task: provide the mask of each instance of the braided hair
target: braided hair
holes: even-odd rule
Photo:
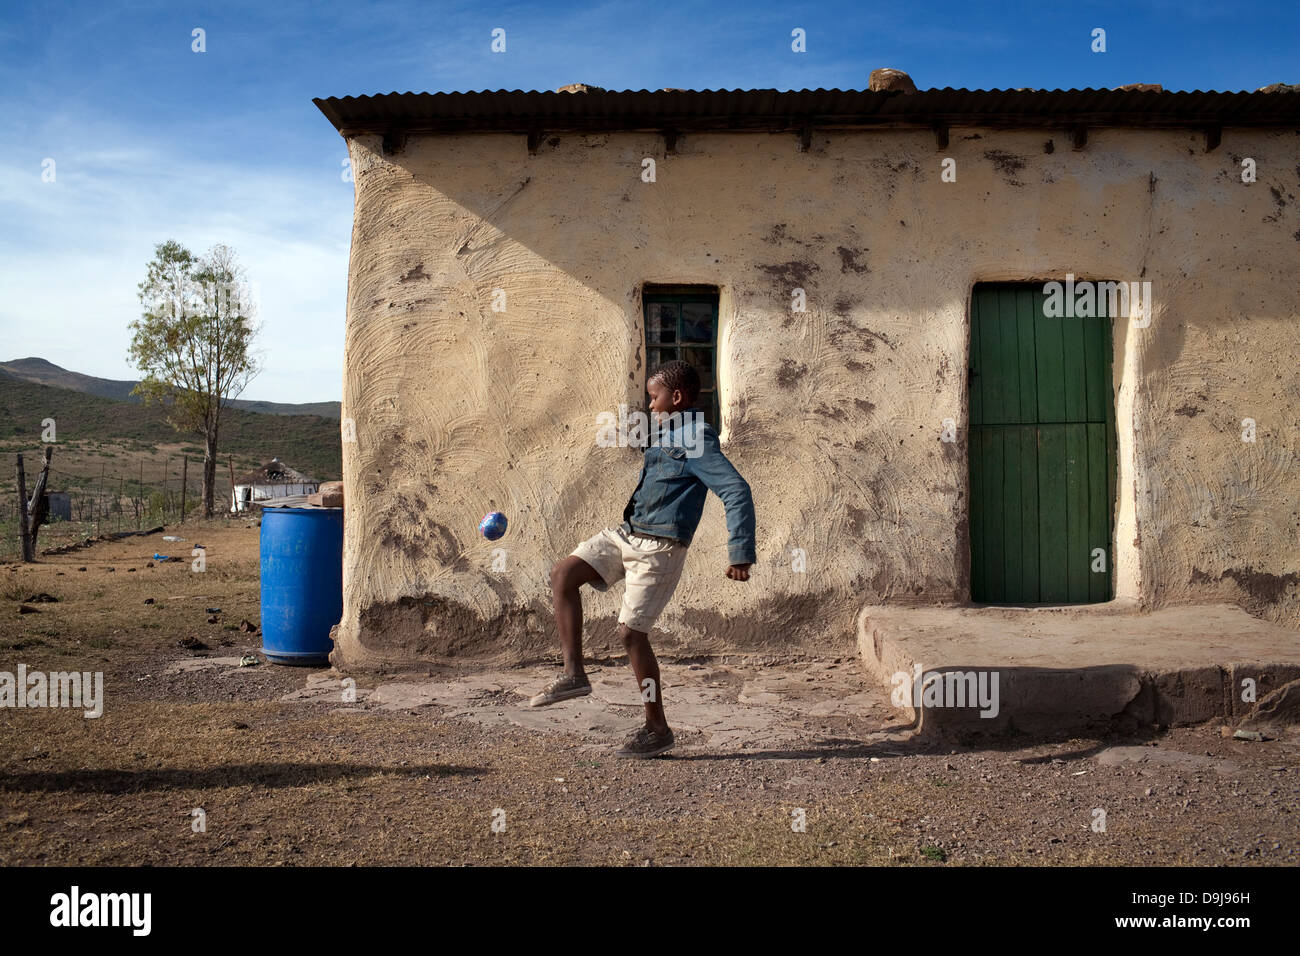
[[[687,403],[693,403],[698,399],[701,387],[699,375],[695,368],[684,361],[674,360],[661,365],[653,371],[647,382],[657,380],[670,393],[677,389],[681,391]]]

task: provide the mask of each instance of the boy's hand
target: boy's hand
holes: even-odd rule
[[[725,573],[727,577],[734,580],[747,581],[749,578],[749,569],[752,565],[747,563],[745,564],[738,564],[730,565]]]

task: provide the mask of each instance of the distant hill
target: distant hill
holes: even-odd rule
[[[0,363],[0,370],[20,380],[119,401],[140,403],[139,397],[129,394],[138,382],[131,380],[112,380],[70,371],[37,356]],[[228,403],[232,408],[255,413],[278,415],[313,415],[336,419],[341,417],[341,402],[280,403],[242,399],[236,399]]]
[[[32,383],[0,369],[0,447],[5,451],[29,451],[34,459],[40,454],[42,421],[48,417],[56,421],[59,452],[57,461],[64,470],[74,447],[88,448],[103,444],[119,444],[145,455],[156,446],[184,445],[186,451],[202,460],[202,438],[196,434],[177,432],[166,421],[162,407],[101,397],[70,389]],[[341,478],[341,439],[338,420],[317,415],[268,415],[232,408],[223,417],[218,450],[224,473],[228,456],[236,458],[236,468],[253,466],[277,457],[319,482]],[[108,467],[111,474],[135,475],[135,465],[115,461]],[[12,472],[12,460],[6,453],[5,472]]]

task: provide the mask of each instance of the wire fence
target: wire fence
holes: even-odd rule
[[[102,472],[97,476],[72,473],[50,464],[47,492],[48,514],[38,533],[36,553],[107,534],[142,530],[182,521],[182,481],[185,485],[184,519],[202,517],[202,459],[188,461],[188,475],[171,477],[169,462],[161,480],[146,480],[142,466],[135,474]],[[21,557],[20,515],[14,475],[15,457],[8,454],[11,479],[0,503],[0,559],[12,560]],[[230,514],[232,494],[229,478],[223,481],[225,467],[219,463],[214,484],[213,516],[220,517]],[[43,466],[38,456],[24,456],[28,497]],[[62,506],[62,496],[67,498],[66,515]]]

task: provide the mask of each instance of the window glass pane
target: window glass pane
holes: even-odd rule
[[[677,303],[652,303],[648,306],[649,312],[649,317],[647,329],[647,337],[649,342],[673,343],[677,341],[678,307]]]
[[[713,305],[709,303],[685,303],[681,305],[682,319],[682,337],[685,342],[703,342],[712,343],[714,339]]]
[[[681,349],[672,346],[656,348],[652,346],[647,349],[647,375],[653,373],[659,366],[681,358]]]
[[[646,359],[646,376],[667,362],[680,359],[692,365],[700,376],[701,388],[696,404],[704,412],[706,420],[717,429],[720,422],[717,388],[714,373],[716,337],[716,298],[685,296],[669,302],[656,301],[652,292],[644,306]],[[681,298],[695,299],[682,303]],[[648,406],[648,392],[644,398]]]
[[[715,388],[713,369],[713,357],[714,353],[712,349],[689,348],[684,350],[684,360],[695,368],[700,377],[702,389],[711,389]]]

